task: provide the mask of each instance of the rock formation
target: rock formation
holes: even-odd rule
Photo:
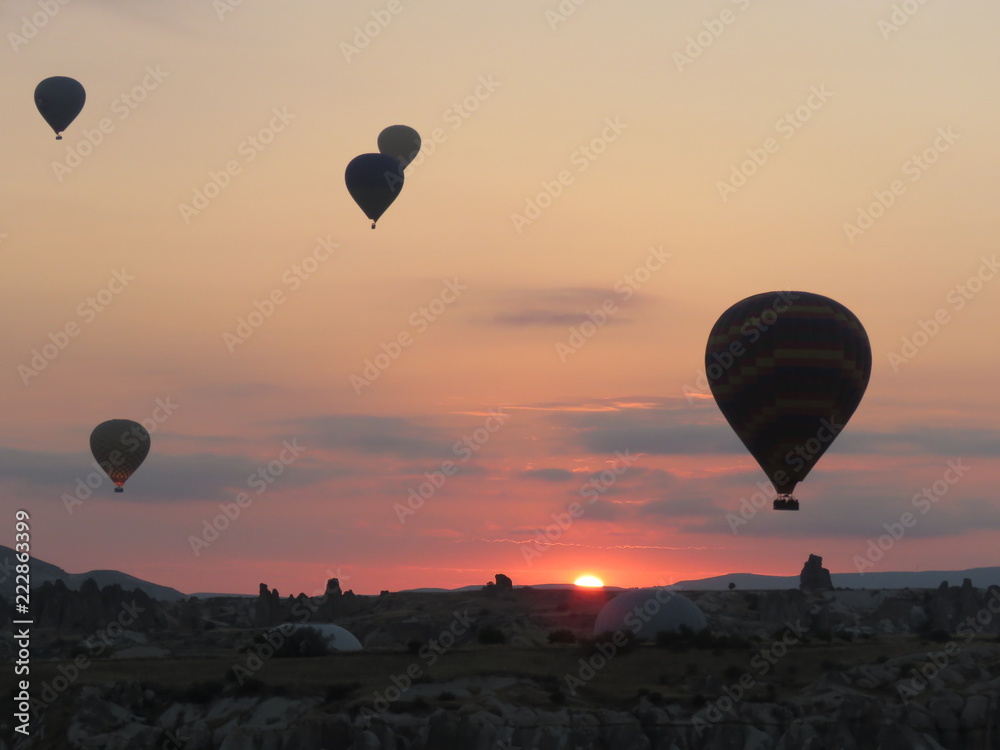
[[[833,585],[829,570],[822,567],[822,557],[816,555],[810,554],[800,574],[800,589],[804,591],[827,590],[833,590]]]
[[[31,600],[35,627],[51,627],[66,633],[95,632],[117,622],[117,630],[128,629],[139,631],[162,627],[166,621],[158,605],[139,589],[127,591],[117,584],[100,589],[93,579],[87,579],[78,590],[69,589],[60,579],[54,583],[48,582],[33,590]]]

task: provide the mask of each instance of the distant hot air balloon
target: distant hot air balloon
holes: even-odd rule
[[[831,298],[807,292],[770,292],[751,296],[733,305],[717,320],[710,334],[705,355],[706,373],[713,396],[727,421],[770,479],[778,494],[774,509],[798,510],[798,501],[791,496],[796,484],[804,479],[853,415],[867,388],[873,360],[867,333],[855,314]]]
[[[421,147],[421,139],[417,131],[409,126],[401,125],[395,125],[385,128],[379,135],[377,141],[379,152],[397,159],[404,168],[415,158]]]
[[[57,76],[44,79],[36,87],[34,94],[35,103],[40,113],[56,134],[56,140],[62,139],[60,133],[68,127],[81,111],[86,99],[85,91],[82,85],[74,79],[62,76]]]
[[[348,165],[345,172],[345,183],[351,196],[372,222],[373,230],[377,221],[397,197],[403,186],[403,167],[396,158],[382,154],[369,153],[355,157]]]
[[[92,432],[90,438],[91,451],[95,459],[116,486],[115,492],[123,492],[123,485],[139,467],[148,454],[150,447],[150,435],[141,424],[127,419],[112,419],[99,424]]]

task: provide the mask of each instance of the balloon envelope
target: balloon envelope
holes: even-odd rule
[[[872,357],[867,333],[858,318],[847,308],[828,297],[806,292],[769,292],[748,297],[726,310],[711,329],[704,362],[711,391],[723,415],[781,495],[790,495],[796,484],[805,478],[858,407],[871,375]]]
[[[62,76],[57,76],[44,79],[38,84],[34,92],[35,103],[40,113],[56,134],[57,139],[61,139],[60,133],[68,127],[81,111],[84,105],[86,97],[85,91],[82,85],[74,79]]]
[[[91,432],[90,443],[93,456],[116,486],[116,492],[122,492],[124,483],[140,466],[148,454],[151,445],[149,432],[140,424],[129,419],[111,419],[100,424]]]
[[[377,141],[379,152],[397,159],[404,168],[415,158],[421,147],[421,138],[415,129],[404,125],[394,125],[386,128],[379,134]]]
[[[371,153],[355,157],[347,166],[345,173],[345,183],[351,196],[372,222],[372,227],[397,197],[403,186],[403,167],[395,157]]]

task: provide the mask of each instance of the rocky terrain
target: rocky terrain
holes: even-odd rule
[[[35,625],[32,634],[32,737],[16,735],[10,711],[0,717],[0,748],[263,750],[583,749],[649,750],[853,748],[940,748],[977,750],[1000,747],[1000,587],[947,586],[926,590],[832,590],[817,558],[804,569],[801,590],[684,592],[706,613],[707,633],[666,635],[641,645],[625,636],[593,638],[593,622],[609,591],[515,589],[505,577],[480,591],[355,596],[330,580],[322,597],[284,597],[262,584],[258,597],[159,602],[139,592],[87,583],[75,591],[57,582],[34,591]],[[325,654],[315,644],[274,628],[284,622],[334,622],[353,632],[366,647],[362,652]],[[0,671],[12,676],[14,652],[9,607],[5,606]]]

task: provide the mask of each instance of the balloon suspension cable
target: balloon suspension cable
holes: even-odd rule
[[[799,510],[799,501],[789,494],[780,494],[773,502],[773,510],[791,510],[795,511]]]

